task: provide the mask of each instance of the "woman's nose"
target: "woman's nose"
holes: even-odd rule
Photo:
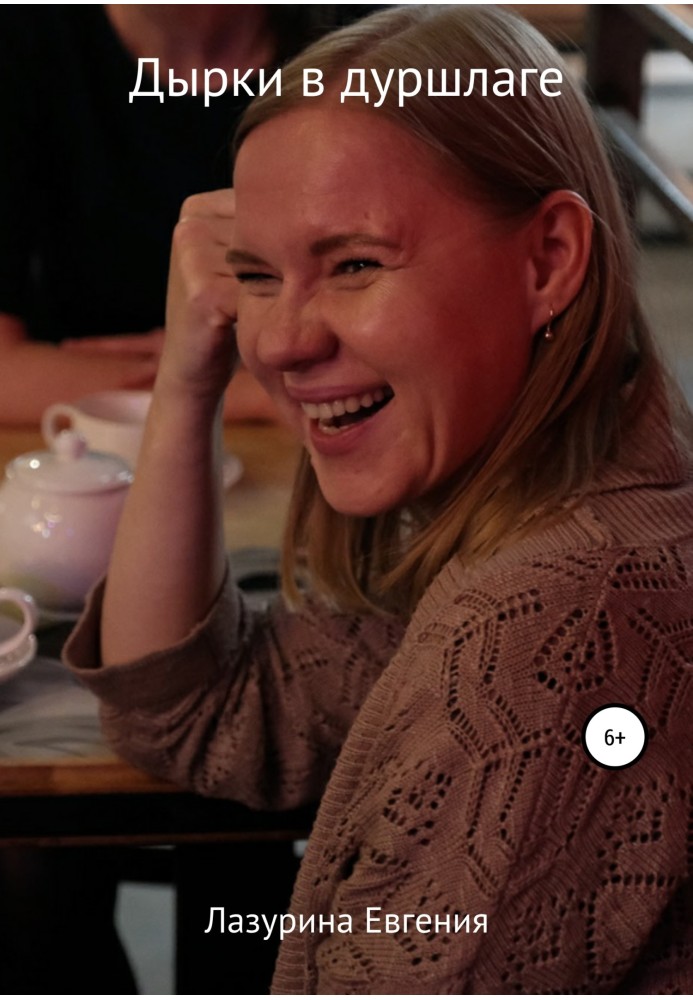
[[[312,300],[305,303],[282,302],[278,299],[271,309],[267,312],[258,330],[255,352],[258,360],[263,367],[282,372],[300,370],[329,359],[337,350],[338,338],[325,318]]]

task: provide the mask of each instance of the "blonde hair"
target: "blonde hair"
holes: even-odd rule
[[[469,562],[487,556],[568,506],[588,487],[600,462],[617,457],[622,434],[662,375],[633,287],[633,243],[617,186],[588,106],[565,70],[558,98],[543,95],[538,81],[542,70],[562,66],[559,55],[530,25],[501,9],[479,5],[464,7],[404,7],[385,11],[321,40],[283,70],[281,97],[266,95],[253,102],[239,126],[237,147],[253,129],[303,102],[303,67],[320,67],[328,91],[345,81],[347,67],[376,71],[383,82],[391,69],[418,68],[426,82],[426,70],[462,68],[463,90],[467,90],[468,67],[487,70],[489,96],[475,87],[468,96],[428,96],[425,85],[399,107],[395,86],[377,110],[363,103],[364,113],[384,115],[432,149],[442,163],[494,209],[509,217],[532,211],[552,191],[567,189],[578,193],[591,208],[595,223],[591,256],[584,285],[570,306],[554,322],[555,338],[549,343],[538,335],[526,383],[505,424],[474,462],[439,490],[435,500],[367,518],[340,515],[324,501],[306,452],[298,471],[286,532],[284,584],[289,596],[297,600],[296,572],[306,570],[312,587],[343,610],[370,608],[409,614],[438,571],[456,553]],[[511,69],[518,87],[522,69],[533,69],[526,96],[493,96],[494,70]]]

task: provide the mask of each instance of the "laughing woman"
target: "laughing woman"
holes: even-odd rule
[[[691,988],[692,943],[686,943],[693,770],[688,723],[693,709],[693,490],[688,416],[666,383],[634,295],[630,238],[611,172],[586,105],[567,78],[553,97],[540,89],[541,71],[557,66],[558,55],[532,29],[504,11],[474,6],[394,9],[325,39],[283,72],[283,96],[257,99],[240,125],[234,190],[188,200],[175,235],[165,345],[143,456],[105,588],[97,590],[67,652],[74,667],[103,699],[106,727],[119,750],[142,766],[205,793],[278,809],[323,797],[292,901],[293,913],[316,917],[315,926],[284,940],[273,988],[282,993],[680,992]],[[260,616],[246,609],[225,572],[218,463],[221,400],[236,359],[234,320],[240,354],[306,443],[287,530],[284,600]],[[634,707],[650,729],[646,752],[629,769],[604,769],[584,751],[580,731],[593,710],[613,702]],[[484,69],[490,81],[532,68],[526,95],[428,96],[425,74],[458,67]],[[376,86],[406,68],[420,70],[425,86],[403,101]],[[364,68],[374,99],[339,101],[349,68]],[[321,67],[326,87],[321,99],[302,97],[303,67]]]

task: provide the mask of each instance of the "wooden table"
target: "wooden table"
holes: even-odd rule
[[[229,838],[290,837],[306,830],[306,814],[296,813],[294,819],[262,816],[231,803],[210,802],[184,793],[165,782],[154,779],[121,760],[101,741],[95,698],[75,685],[74,698],[69,689],[70,682],[55,662],[71,626],[62,624],[40,632],[40,661],[0,689],[0,844],[147,843]],[[271,425],[228,427],[225,445],[243,462],[244,478],[226,494],[225,533],[230,550],[251,548],[278,549],[299,446],[288,430]],[[71,753],[70,740],[54,738],[55,752],[28,738],[25,746],[2,749],[2,705],[20,701],[23,691],[39,705],[52,693],[68,705],[81,734],[79,753]],[[43,448],[38,431],[0,429],[0,462],[4,466],[14,455]]]

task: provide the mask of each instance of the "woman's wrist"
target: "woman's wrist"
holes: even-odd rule
[[[182,423],[190,430],[196,432],[211,426],[223,410],[225,386],[215,387],[191,384],[166,371],[165,366],[161,366],[155,383],[152,404],[152,409],[159,420],[178,425]]]

